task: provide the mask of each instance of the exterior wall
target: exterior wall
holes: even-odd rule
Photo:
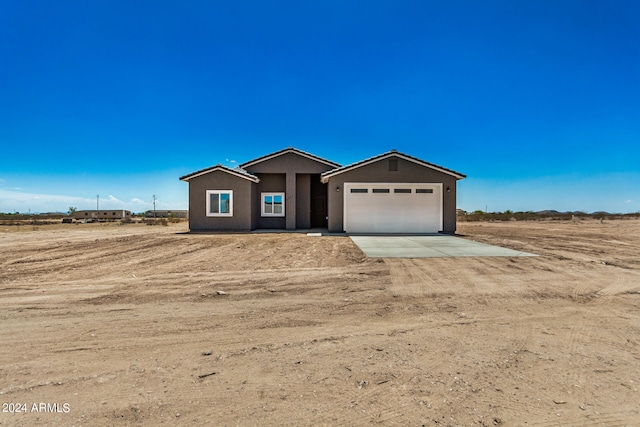
[[[271,159],[266,160],[254,165],[245,167],[247,171],[256,175],[262,173],[294,173],[317,174],[325,172],[335,168],[330,166],[293,153],[287,153]]]
[[[246,179],[238,177],[222,171],[215,171],[189,180],[189,227],[191,231],[217,230],[222,231],[249,231],[252,227],[251,209],[252,193],[252,182]],[[206,217],[206,190],[233,190],[233,217]]]
[[[417,164],[398,157],[397,162],[397,171],[389,171],[389,157],[330,178],[328,184],[328,212],[329,220],[328,227],[330,232],[343,232],[344,192],[344,182],[377,182],[400,183],[443,183],[443,233],[455,233],[456,227],[456,178],[452,176]],[[451,192],[445,192],[448,186]]]
[[[258,185],[252,182],[251,189],[251,206],[248,208],[251,214],[251,230],[254,230],[258,228],[258,222],[260,218],[260,207],[259,203],[260,203],[259,197],[260,197],[258,189]]]
[[[286,190],[286,175],[281,173],[265,173],[263,174],[255,174],[260,178],[260,182],[255,185],[255,193],[253,197],[253,205],[252,212],[256,219],[254,228],[271,229],[286,229],[286,217],[261,217],[261,193],[266,192],[285,192],[285,215],[288,213],[289,195]]]
[[[304,195],[305,199],[298,202],[297,198],[302,194],[297,188],[297,174],[319,174],[334,168],[331,166],[294,153],[287,153],[246,167],[247,171],[259,177],[261,181],[258,185],[263,184],[262,179],[265,174],[284,174],[285,178],[283,189],[273,190],[258,190],[262,191],[285,191],[285,218],[260,218],[257,228],[285,228],[291,230],[298,228],[308,228],[310,212],[309,187]],[[260,215],[260,202],[258,198],[257,214]],[[298,208],[303,208],[303,212],[297,213]],[[275,219],[284,221],[284,225],[279,224],[281,223]],[[302,184],[306,185],[303,178]],[[303,221],[303,217],[308,218]]]
[[[311,223],[310,219],[311,215],[311,189],[310,174],[296,174],[296,229],[309,229]]]

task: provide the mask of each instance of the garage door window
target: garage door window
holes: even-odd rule
[[[284,193],[261,193],[262,203],[262,216],[266,216],[281,217],[285,216],[284,211]]]
[[[411,189],[397,188],[395,190],[394,188],[394,193],[409,194],[411,194]]]
[[[421,194],[429,193],[433,193],[433,189],[416,189],[416,193]]]
[[[375,188],[371,191],[374,193],[388,193],[391,191],[387,188],[382,189],[380,188]]]
[[[206,215],[210,217],[233,216],[233,190],[206,190]]]
[[[368,193],[368,189],[364,188],[354,188],[349,191],[352,193]]]

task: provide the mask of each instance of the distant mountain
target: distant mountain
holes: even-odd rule
[[[565,214],[555,210],[541,210],[543,211],[539,211],[535,212],[536,214],[545,215],[552,215]]]

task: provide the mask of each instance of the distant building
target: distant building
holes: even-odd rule
[[[188,218],[188,210],[149,210],[145,212],[145,218]]]
[[[113,220],[120,220],[128,218],[131,218],[131,212],[127,210],[82,210],[74,212],[73,217],[76,220],[108,221]]]

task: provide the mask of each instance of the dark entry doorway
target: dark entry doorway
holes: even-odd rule
[[[310,213],[311,212],[310,224],[311,228],[323,228],[327,227],[327,185],[321,182],[319,173],[310,175],[311,205]]]

